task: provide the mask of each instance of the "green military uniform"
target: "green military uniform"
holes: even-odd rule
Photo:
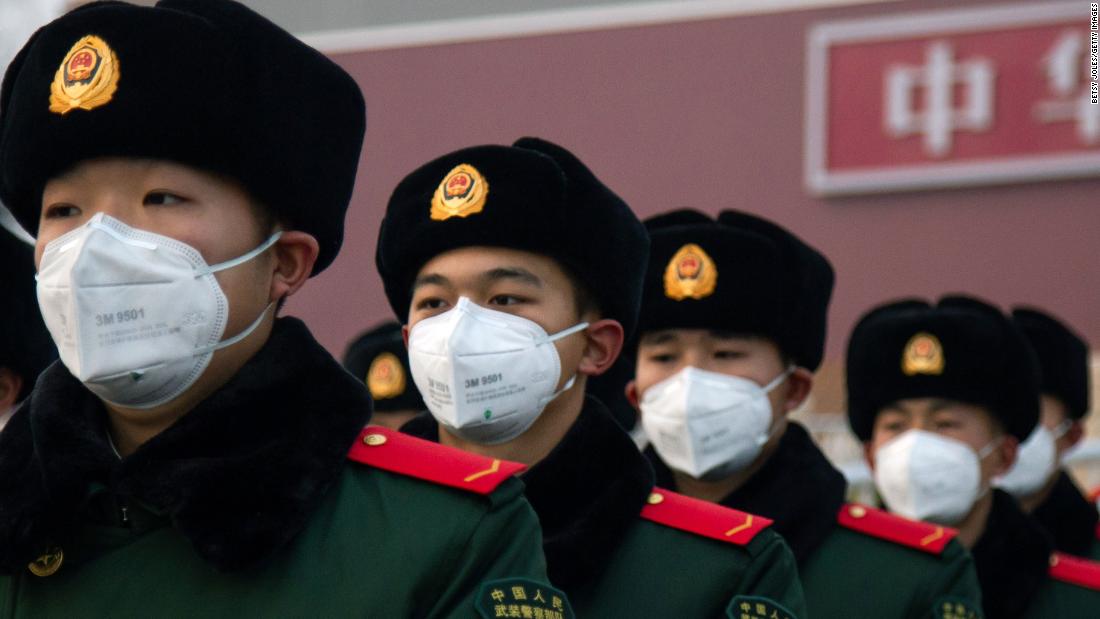
[[[809,611],[815,617],[867,616],[916,619],[937,616],[945,599],[964,610],[980,609],[980,595],[971,559],[947,530],[924,546],[919,542],[934,535],[935,528],[890,516],[862,506],[844,506],[846,480],[827,460],[802,426],[790,421],[773,451],[747,481],[719,501],[720,505],[766,516],[790,545],[796,557]],[[673,329],[697,329],[769,338],[796,365],[815,370],[823,355],[827,306],[834,274],[825,257],[780,226],[746,213],[726,210],[716,219],[694,210],[682,209],[648,219],[652,247],[640,320],[642,334]],[[676,477],[653,445],[644,451],[657,472],[657,484],[676,489]]]
[[[654,487],[652,471],[627,435],[599,401],[589,396],[580,417],[552,452],[523,475],[527,497],[542,522],[546,558],[551,582],[566,591],[579,617],[771,617],[773,609],[781,619],[807,616],[793,555],[765,518],[715,506]],[[401,429],[423,438],[438,440],[438,423],[425,413]],[[749,611],[739,608],[749,603]]]
[[[654,489],[652,468],[600,401],[587,397],[581,411],[556,409],[558,415],[577,415],[563,437],[523,476],[527,497],[541,522],[550,581],[568,594],[579,617],[802,617],[806,613],[792,554],[764,519]],[[427,262],[450,250],[484,246],[509,248],[548,258],[575,280],[573,297],[586,290],[599,318],[618,321],[629,334],[636,320],[648,237],[633,212],[574,155],[562,147],[537,138],[522,138],[510,146],[486,145],[467,148],[441,156],[407,175],[393,192],[380,233],[376,259],[394,313],[408,316],[416,283]],[[512,379],[508,390],[495,385],[480,392],[460,391],[475,373],[468,366],[449,360],[454,350],[418,352],[436,361],[444,359],[455,368],[448,377],[417,377],[418,349],[410,345],[413,374],[431,412],[438,414],[450,404],[485,407],[485,422],[449,423],[491,430],[495,421],[545,413],[511,401],[513,411],[490,419],[489,404],[482,404],[497,390],[516,393],[539,388],[535,372]],[[401,428],[419,437],[439,441],[437,419],[425,413]],[[510,360],[548,343],[536,337],[528,349],[506,345]],[[578,371],[558,361],[558,374],[563,377]],[[497,275],[490,269],[476,274],[484,281]],[[507,444],[518,435],[511,434],[491,444]],[[493,341],[484,341],[485,355],[492,355]],[[448,299],[460,312],[461,295]],[[414,341],[418,323],[411,325],[410,342]],[[569,294],[567,290],[547,290],[546,294]],[[508,265],[487,265],[500,271]]]
[[[321,348],[300,320],[275,319],[257,352],[174,422],[122,458],[110,442],[108,410],[70,370],[90,339],[112,356],[112,338],[71,327],[52,327],[55,340],[76,339],[61,362],[50,365],[0,436],[0,617],[492,617],[494,591],[520,586],[549,600],[537,609],[552,619],[573,615],[564,596],[547,584],[538,523],[513,474],[518,467],[370,431],[348,457],[372,411],[368,389]],[[257,211],[251,221],[267,235],[274,226],[313,236],[320,251],[304,250],[299,264],[321,273],[338,254],[365,130],[365,104],[355,80],[332,61],[239,3],[223,0],[163,0],[153,7],[107,2],[81,6],[39,30],[14,59],[0,91],[0,197],[25,229],[37,232],[45,185],[71,169],[102,170],[100,158],[121,158],[130,170],[137,161],[167,162],[200,180],[215,174],[214,195],[233,182]],[[198,267],[205,254],[156,228],[147,252],[166,248],[165,261],[186,250],[192,272],[148,278],[131,254],[103,250],[86,270],[104,278],[96,287],[117,286],[117,297],[140,304],[190,278],[207,277],[213,305],[193,304],[191,293],[178,304],[198,311],[141,311],[120,341],[153,333],[176,334],[184,353],[157,340],[143,341],[149,366],[130,365],[117,378],[160,388],[174,380],[186,394],[205,373],[211,353],[194,325],[212,325],[210,339],[222,346],[227,313],[241,309],[233,295],[275,294],[257,282],[226,292]],[[73,207],[73,222],[117,215],[135,220],[139,208],[171,208],[179,231],[190,213],[187,196],[161,204],[139,189],[121,189],[107,198],[118,210],[101,207],[104,181],[67,177],[63,182],[96,197]],[[121,309],[80,295],[84,282],[62,278],[58,289],[77,310],[51,313],[64,326]],[[201,226],[220,219],[198,211],[192,232],[213,237]],[[199,360],[177,373],[148,372],[190,358]],[[202,209],[235,208],[211,199]],[[133,403],[134,408],[161,405],[152,398]],[[421,463],[448,462],[442,472]]]
[[[483,588],[520,579],[540,583],[548,592],[538,524],[513,473],[519,465],[506,465],[466,483],[462,480],[494,467],[490,460],[408,438],[402,444],[369,427],[363,438],[378,454],[347,460],[347,450],[366,421],[369,402],[363,384],[344,372],[295,319],[281,319],[266,346],[226,385],[178,423],[121,461],[107,439],[102,405],[58,363],[49,368],[25,408],[17,413],[0,440],[0,557],[0,617],[264,616],[473,617]]]
[[[742,486],[721,500],[720,504],[764,515],[775,520],[774,528],[788,541],[798,560],[807,607],[813,616],[828,617],[856,616],[901,618],[954,617],[957,611],[968,613],[981,608],[980,590],[971,557],[955,538],[955,531],[893,516],[866,506],[844,504],[845,483],[842,475],[829,463],[801,425],[791,422],[771,458]],[[658,484],[675,488],[675,479],[651,447],[645,451],[657,472]],[[950,602],[950,613],[944,614],[944,603]]]
[[[1047,498],[1030,513],[1043,527],[1051,537],[1057,550],[1068,554],[1096,559],[1100,559],[1100,544],[1097,539],[1098,524],[1100,520],[1096,505],[1088,500],[1065,471],[1058,471],[1058,476]]]
[[[1037,309],[1018,307],[1013,310],[1012,319],[1027,338],[1037,356],[1040,372],[1040,390],[1043,395],[1054,399],[1062,405],[1066,422],[1083,423],[1090,409],[1090,390],[1089,345],[1082,337],[1052,315]],[[1099,515],[1095,503],[1087,499],[1065,470],[1059,470],[1046,498],[1031,511],[1031,515],[1039,522],[1050,536],[1057,551],[1084,557],[1100,558],[1100,546],[1097,541]]]
[[[849,342],[847,361],[849,420],[856,435],[865,442],[872,440],[875,420],[883,407],[900,400],[920,398],[944,399],[982,407],[1007,434],[1021,442],[1030,435],[1039,418],[1039,373],[1035,355],[1019,327],[994,306],[969,296],[946,296],[934,305],[917,299],[884,304],[867,312],[858,323]],[[1013,496],[994,487],[989,514],[971,551],[981,590],[985,616],[992,618],[1094,617],[1100,605],[1100,579],[1073,578],[1094,568],[1086,564],[1077,570],[1052,569],[1051,562],[1056,562],[1052,541],[1036,519],[1023,512]],[[909,475],[937,472],[933,466],[923,470],[914,465]],[[972,497],[970,510],[982,495]]]
[[[987,615],[991,617],[1023,617],[1028,619],[1061,618],[1087,619],[1095,616],[1100,604],[1100,565],[1086,560],[1060,559],[1041,525],[1033,518],[1023,512],[1011,496],[1000,490],[994,490],[993,506],[983,534],[972,550],[982,587]],[[1064,561],[1066,565],[1058,566],[1059,561]]]

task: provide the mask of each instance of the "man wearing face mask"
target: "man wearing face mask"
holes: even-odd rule
[[[31,392],[38,376],[58,355],[38,310],[33,277],[34,269],[34,249],[11,234],[6,229],[0,228],[0,289],[4,297],[0,304],[0,430],[4,427],[17,407]]]
[[[0,608],[11,617],[307,617],[497,617],[495,591],[514,585],[544,597],[547,612],[568,602],[546,582],[538,522],[513,474],[521,465],[477,457],[374,427],[364,431],[371,410],[369,392],[317,343],[301,320],[274,317],[280,303],[332,263],[338,254],[365,128],[365,107],[358,85],[341,67],[244,6],[227,0],[164,0],[153,8],[109,1],[84,6],[39,29],[11,64],[0,91],[0,195],[23,227],[37,234],[37,304],[60,353],[0,435]]]
[[[1063,455],[1084,437],[1084,419],[1089,409],[1089,348],[1083,339],[1054,317],[1036,309],[1015,308],[1011,316],[1030,342],[1039,362],[1041,377],[1041,418],[1032,433],[1020,446],[1015,464],[1007,474],[995,480],[994,484],[1016,497],[1021,507],[1043,525],[1059,551],[1095,559],[1100,558],[1100,548],[1096,536],[1098,517],[1096,505],[1087,499],[1061,466]]]
[[[803,602],[792,555],[764,518],[714,506],[654,487],[652,469],[600,401],[584,395],[588,377],[607,371],[619,354],[624,336],[635,323],[648,241],[645,229],[626,205],[568,150],[537,138],[522,138],[510,146],[474,146],[442,156],[413,171],[394,189],[380,232],[377,261],[393,311],[406,316],[411,372],[430,412],[405,425],[404,431],[494,458],[514,459],[531,466],[521,479],[542,524],[550,580],[568,593],[579,617],[801,617]]]
[[[804,428],[786,418],[807,397],[824,349],[827,308],[833,285],[833,271],[825,257],[789,232],[759,217],[736,211],[723,211],[717,219],[695,210],[681,209],[647,220],[652,244],[640,318],[635,379],[626,385],[626,396],[637,405],[651,446],[646,451],[657,472],[658,482],[701,499],[771,517],[797,556],[809,613],[819,617],[866,616],[916,619],[943,616],[944,605],[962,616],[980,606],[980,595],[971,560],[950,532],[922,545],[935,528],[897,518],[865,506],[844,504],[846,483],[813,442]]]
[[[1030,434],[1039,419],[1038,366],[1030,346],[1016,325],[997,308],[970,297],[948,296],[934,306],[919,300],[897,301],[871,310],[857,324],[848,345],[847,370],[849,418],[853,431],[863,441],[878,491],[888,509],[904,516],[958,529],[958,539],[973,552],[986,617],[1093,617],[1100,606],[1100,567],[1088,561],[1056,553],[1042,526],[1022,511],[1011,495],[992,487],[993,479],[1005,473],[1015,461],[1018,444]]]

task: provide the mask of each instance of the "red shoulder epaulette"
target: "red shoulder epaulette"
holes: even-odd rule
[[[378,426],[369,426],[363,430],[348,453],[349,459],[381,469],[481,494],[490,494],[503,482],[526,468],[524,464],[498,459],[494,459],[438,444]]]
[[[773,521],[767,518],[743,512],[659,488],[654,488],[640,514],[642,518],[670,527],[718,540],[739,545],[744,545],[751,541],[759,532],[771,525]]]
[[[1049,574],[1053,579],[1100,591],[1100,563],[1084,558],[1074,556],[1058,552],[1051,554]]]
[[[838,523],[847,528],[875,537],[934,554],[940,554],[948,543],[957,536],[958,532],[952,528],[925,522],[912,520],[870,507],[856,504],[844,504],[838,512]]]

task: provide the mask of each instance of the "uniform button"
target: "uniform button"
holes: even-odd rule
[[[47,577],[57,572],[60,568],[63,562],[63,552],[61,548],[55,547],[49,549],[34,561],[28,564],[29,571],[33,574],[40,577]]]
[[[664,496],[658,493],[654,492],[648,496],[647,500],[648,504],[653,505],[658,505],[664,501]]]
[[[849,508],[849,513],[851,517],[856,518],[862,518],[867,514],[867,510],[861,506],[853,506]]]
[[[385,435],[379,434],[369,434],[364,437],[363,441],[366,445],[371,446],[379,446],[384,444],[388,441]]]

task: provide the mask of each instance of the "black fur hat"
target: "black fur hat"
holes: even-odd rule
[[[796,364],[814,371],[820,364],[824,350],[827,310],[835,277],[827,259],[786,230],[756,216],[735,211],[722,211],[717,220],[693,209],[680,209],[645,220],[652,240],[638,332],[672,328],[701,328],[768,337]]]
[[[376,261],[391,306],[398,317],[408,316],[414,279],[420,268],[435,256],[454,249],[472,246],[492,246],[523,250],[552,257],[594,296],[604,316],[619,321],[628,333],[635,326],[649,241],[645,229],[629,207],[594,175],[578,158],[560,146],[535,138],[522,138],[511,146],[489,145],[469,147],[440,157],[413,171],[400,182],[390,198],[379,236]]]
[[[365,106],[359,87],[343,69],[284,30],[239,3],[229,0],[162,0],[153,8],[118,2],[99,2],[79,7],[37,31],[12,61],[0,91],[0,197],[25,229],[36,234],[44,184],[81,161],[101,157],[147,158],[172,161],[236,179],[258,201],[293,227],[316,236],[321,249],[313,273],[319,273],[333,261],[342,243],[344,218],[354,183],[365,127]]]
[[[375,413],[411,410],[427,410],[425,405],[411,377],[407,352],[399,323],[392,321],[377,326],[361,334],[348,347],[344,354],[343,365],[352,374],[368,386],[374,403],[373,409]]]
[[[934,306],[922,300],[903,300],[880,306],[865,314],[857,324],[849,342],[847,356],[847,389],[849,422],[856,435],[863,441],[871,440],[874,421],[881,408],[900,399],[930,397],[952,399],[984,407],[1005,426],[1006,431],[1023,441],[1039,420],[1039,371],[1035,355],[1020,329],[998,308],[972,297],[946,296]]]
[[[1066,406],[1069,417],[1080,420],[1087,414],[1090,404],[1089,349],[1087,342],[1063,323],[1052,316],[1036,309],[1020,307],[1013,310],[1012,317],[1031,343],[1039,362],[1041,377],[1041,392],[1059,398]]]

